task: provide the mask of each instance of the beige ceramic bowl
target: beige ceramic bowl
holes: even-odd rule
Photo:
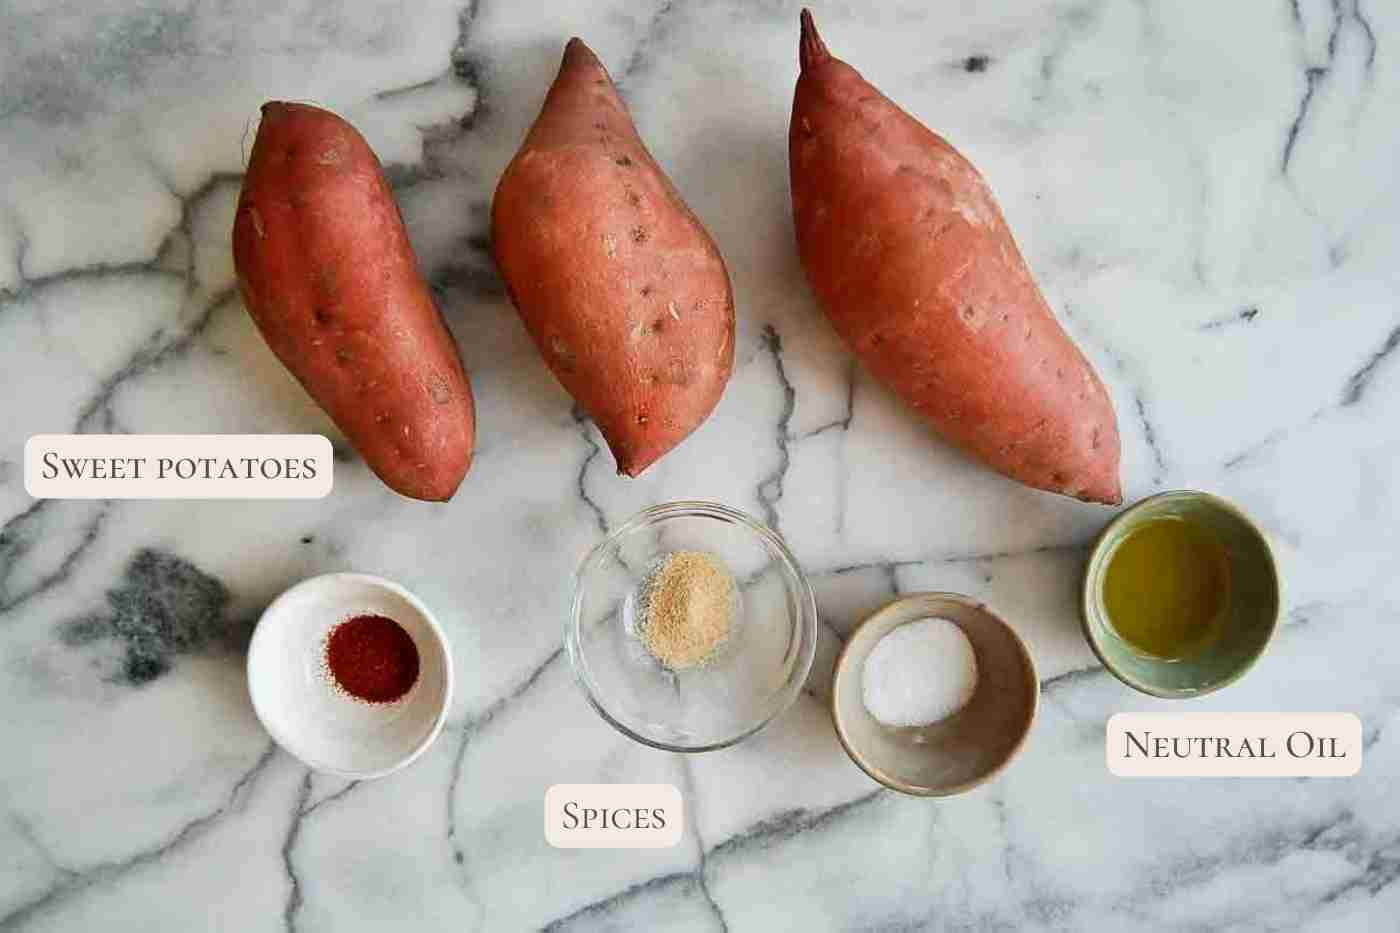
[[[832,710],[838,737],[852,760],[876,781],[904,793],[923,796],[949,796],[969,791],[998,774],[1020,750],[1036,715],[1040,686],[1033,661],[1024,643],[1008,625],[979,602],[953,593],[922,593],[899,599],[870,616],[851,634],[837,660],[832,688]],[[978,680],[974,696],[964,708],[948,718],[928,726],[897,728],[883,726],[866,711],[861,684],[865,659],[882,637],[899,626],[931,615],[958,623],[972,644],[978,665]]]

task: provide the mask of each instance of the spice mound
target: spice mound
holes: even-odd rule
[[[902,624],[882,637],[866,658],[862,673],[863,701],[870,715],[884,725],[892,727],[924,726],[947,718],[967,705],[977,688],[978,670],[974,649],[959,625],[946,619],[932,617]]]
[[[324,668],[339,691],[357,700],[375,704],[390,703],[400,699],[411,689],[418,679],[420,663],[416,647],[411,636],[394,620],[381,615],[360,615],[341,622],[331,629],[325,641]]]
[[[659,561],[648,576],[642,595],[642,618],[639,633],[646,648],[661,664],[674,671],[691,668],[709,659],[724,642],[730,633],[733,611],[734,581],[727,569],[711,555],[697,551],[677,551]]]

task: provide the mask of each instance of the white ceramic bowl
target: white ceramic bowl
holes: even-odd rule
[[[246,662],[250,694],[257,717],[280,746],[315,770],[357,779],[378,778],[404,767],[420,755],[440,733],[450,704],[453,689],[450,651],[445,635],[427,607],[409,591],[391,581],[365,574],[335,573],[309,578],[284,591],[263,613],[252,637]],[[412,638],[421,661],[418,680],[404,697],[392,703],[374,704],[358,701],[337,690],[323,667],[324,642],[331,628],[341,621],[363,614],[384,615],[396,621]]]

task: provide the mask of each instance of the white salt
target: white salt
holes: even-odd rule
[[[863,700],[869,713],[883,725],[895,727],[922,726],[947,718],[965,706],[975,691],[978,675],[975,653],[967,637],[956,623],[942,618],[930,617],[901,625],[884,636],[866,658],[862,673]]]

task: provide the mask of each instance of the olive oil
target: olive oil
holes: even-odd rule
[[[1208,528],[1179,517],[1164,517],[1151,520],[1129,534],[1110,554],[1103,578],[1102,596],[1109,623],[1121,638],[1138,651],[1161,659],[1184,659],[1210,646],[1221,633],[1229,600],[1229,559],[1222,544]]]

